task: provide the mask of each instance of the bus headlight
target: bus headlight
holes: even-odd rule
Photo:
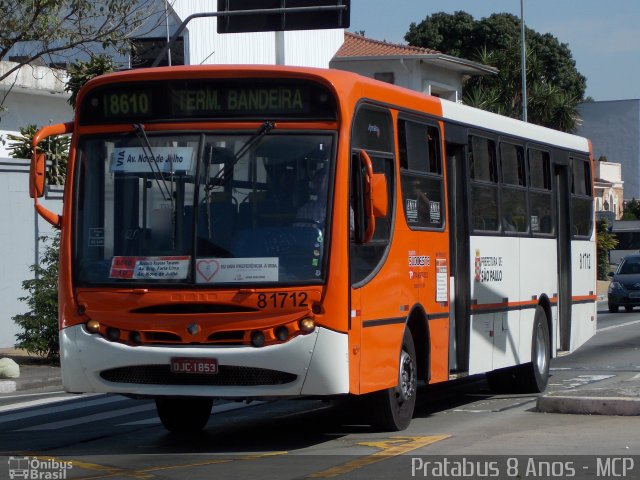
[[[313,331],[315,328],[315,321],[313,318],[307,317],[299,321],[299,326],[301,331],[305,333],[309,333]]]
[[[93,334],[98,333],[100,328],[100,324],[98,321],[94,320],[89,320],[86,324],[86,328],[88,332]]]

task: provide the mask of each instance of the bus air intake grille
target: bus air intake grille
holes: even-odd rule
[[[99,374],[104,380],[116,383],[162,385],[181,385],[246,386],[277,385],[291,383],[297,379],[296,374],[261,368],[220,365],[218,374],[214,375],[202,374],[191,374],[171,373],[169,365],[146,365],[142,366],[121,367],[103,371]]]

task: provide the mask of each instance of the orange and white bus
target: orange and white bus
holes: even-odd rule
[[[240,400],[300,396],[365,396],[373,423],[388,430],[406,429],[412,417],[418,386],[486,372],[491,387],[515,385],[536,393],[546,389],[550,358],[576,349],[596,333],[596,264],[590,143],[586,139],[510,119],[341,71],[265,66],[197,66],[126,71],[94,78],[79,92],[74,122],[46,127],[35,136],[34,145],[51,135],[73,133],[62,214],[46,210],[37,200],[43,189],[44,157],[34,154],[30,189],[39,213],[62,229],[59,286],[60,348],[64,387],[68,392],[111,392],[156,400],[160,420],[171,431],[202,429],[209,418],[213,398]]]

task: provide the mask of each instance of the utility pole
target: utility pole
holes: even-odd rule
[[[521,8],[521,64],[522,74],[521,72],[522,80],[522,120],[527,123],[527,96],[526,73],[526,54],[525,31],[524,6],[524,0],[520,0]]]

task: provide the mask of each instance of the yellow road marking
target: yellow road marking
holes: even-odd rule
[[[379,448],[380,450],[370,455],[362,457],[338,466],[330,468],[326,470],[309,475],[308,478],[330,478],[345,474],[358,469],[384,460],[390,457],[401,455],[422,447],[450,438],[451,435],[436,435],[432,436],[423,436],[417,437],[401,436],[381,441],[371,442],[361,442],[357,445]]]
[[[227,463],[242,460],[256,460],[262,458],[278,455],[284,455],[289,452],[268,452],[263,454],[245,455],[229,458],[219,458],[193,463],[187,464],[165,465],[134,470],[127,469],[102,465],[66,458],[65,459],[48,456],[42,456],[34,457],[43,460],[49,460],[64,461],[69,463],[75,468],[103,472],[103,474],[82,477],[76,480],[91,480],[118,477],[137,479],[142,480],[156,478],[153,472],[165,471],[174,469],[191,468]]]

